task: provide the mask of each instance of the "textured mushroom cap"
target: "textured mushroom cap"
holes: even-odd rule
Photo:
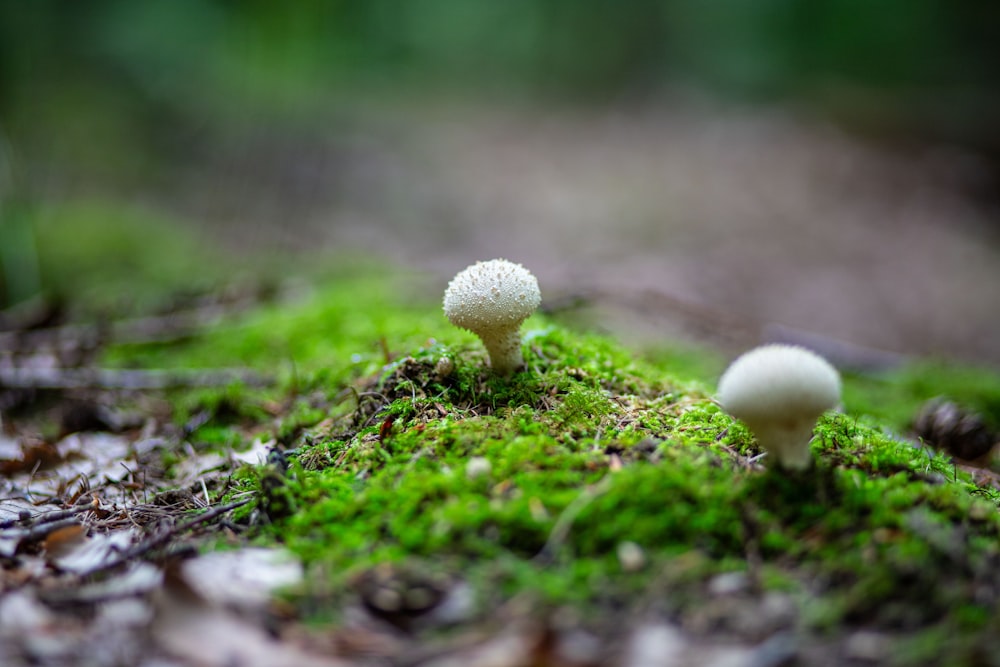
[[[446,316],[454,325],[481,335],[491,335],[495,332],[518,327],[540,305],[541,297],[537,281],[529,271],[519,264],[502,259],[496,259],[477,263],[460,272],[450,281],[444,296],[444,311]]]
[[[793,423],[807,420],[813,423],[823,412],[836,406],[840,402],[841,385],[839,373],[829,362],[809,350],[795,346],[775,344],[756,348],[735,359],[719,380],[718,399],[728,413],[745,422],[752,428],[767,423]]]

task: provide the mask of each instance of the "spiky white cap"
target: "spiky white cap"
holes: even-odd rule
[[[536,278],[524,266],[502,259],[479,262],[463,270],[450,281],[444,296],[444,313],[451,323],[474,333],[481,338],[489,354],[493,370],[504,375],[509,374],[523,364],[519,329],[523,321],[532,314],[541,302],[541,296]]]
[[[744,422],[754,433],[759,443],[784,466],[795,469],[807,468],[811,462],[809,443],[818,417],[824,412],[837,406],[840,401],[841,383],[838,371],[822,357],[802,347],[773,343],[753,349],[736,359],[719,379],[718,400],[728,413]]]

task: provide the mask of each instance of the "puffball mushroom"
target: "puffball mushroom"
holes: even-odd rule
[[[759,444],[783,466],[790,469],[806,469],[811,463],[809,444],[818,417],[827,410],[835,407],[840,403],[841,383],[837,370],[822,357],[804,348],[773,343],[750,350],[735,360],[719,379],[718,401],[729,414],[744,422],[754,433]]]
[[[495,259],[476,263],[460,272],[450,281],[444,296],[444,313],[452,324],[476,334],[482,341],[488,352],[492,368],[499,374],[507,375],[523,365],[520,334],[520,325],[540,305],[541,297],[536,278],[524,266],[502,259]]]

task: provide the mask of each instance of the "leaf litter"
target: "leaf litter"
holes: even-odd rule
[[[159,459],[172,447],[183,446],[165,429],[147,428],[133,434],[73,433],[52,442],[22,437],[16,450],[5,437],[0,502],[0,664],[70,665],[83,656],[94,665],[159,664],[171,657],[192,665],[341,664],[331,660],[315,659],[281,644],[268,635],[261,619],[277,588],[295,584],[302,578],[301,565],[281,549],[244,549],[198,556],[190,548],[191,540],[220,534],[219,523],[247,499],[217,505],[206,494],[209,487],[226,494],[232,467],[241,463],[236,456],[190,451],[179,474],[167,477]],[[199,601],[193,602],[166,590],[182,581]],[[178,560],[175,574],[166,577],[163,569]]]
[[[163,420],[163,401],[144,391],[176,384],[213,385],[251,377],[243,372],[142,373],[98,369],[93,364],[98,349],[109,340],[99,328],[66,326],[39,332],[2,333],[0,398],[7,421],[0,419],[0,663],[8,667],[23,665],[311,665],[331,667],[348,663],[316,656],[276,639],[266,628],[275,590],[301,582],[302,565],[282,549],[245,548],[199,556],[192,546],[207,539],[224,539],[238,545],[231,512],[249,501],[233,493],[225,505],[217,501],[232,491],[231,474],[240,464],[261,462],[272,443],[258,441],[246,452],[194,448],[184,432]],[[191,335],[196,327],[219,318],[216,308],[179,318],[165,317],[126,322],[107,331],[164,339]],[[177,465],[164,465],[165,456],[181,452]],[[47,430],[58,422],[59,434]]]

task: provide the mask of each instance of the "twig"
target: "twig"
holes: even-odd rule
[[[560,515],[556,521],[545,544],[539,553],[533,559],[537,561],[546,562],[553,561],[558,550],[566,540],[573,523],[580,512],[596,498],[606,492],[611,486],[611,478],[609,474],[596,484],[585,488],[565,509]]]
[[[56,510],[28,517],[24,519],[20,518],[0,521],[0,529],[5,529],[13,527],[17,525],[39,525],[53,522],[72,517],[81,513],[98,509],[99,505],[95,502],[89,504],[62,510]]]
[[[646,289],[624,293],[584,288],[547,301],[543,310],[552,313],[576,310],[590,306],[612,306],[625,309],[646,318],[657,315],[670,318],[699,333],[712,337],[724,345],[741,347],[762,342],[784,342],[804,345],[820,353],[838,366],[865,371],[879,371],[896,367],[908,359],[905,355],[852,343],[818,333],[723,312],[665,291]]]
[[[907,357],[902,354],[873,348],[830,337],[816,332],[807,331],[779,324],[769,324],[764,329],[763,336],[765,340],[782,343],[787,343],[805,346],[819,353],[839,367],[845,367],[861,371],[876,372],[898,367],[906,361]]]
[[[649,289],[636,290],[626,293],[598,288],[584,288],[547,301],[548,306],[543,306],[543,311],[553,313],[577,310],[591,306],[612,306],[625,309],[641,315],[645,318],[658,315],[671,318],[703,334],[707,334],[728,343],[744,344],[760,338],[760,324],[752,320],[731,315],[664,291]]]
[[[391,400],[383,394],[379,392],[374,391],[356,392],[355,390],[356,395],[359,399],[361,398],[375,396],[382,398],[387,404],[391,403]]]
[[[157,370],[81,368],[51,368],[7,367],[0,369],[0,387],[27,389],[104,389],[153,390],[177,387],[197,387],[225,385],[235,381],[241,381],[254,386],[270,384],[271,379],[251,371],[238,369],[204,370]]]
[[[150,343],[169,342],[189,337],[201,330],[223,319],[226,315],[245,309],[259,301],[257,297],[244,297],[229,303],[219,303],[164,315],[114,321],[96,325],[74,324],[28,331],[20,330],[0,332],[0,348],[30,350],[49,348],[66,349],[84,349],[93,348],[107,342],[126,343]]]
[[[0,333],[0,347],[4,346],[6,336],[13,335],[8,333],[12,331],[21,332],[44,324],[52,318],[57,312],[57,307],[48,299],[40,295],[36,295],[10,307],[0,310],[0,328],[5,333]]]
[[[211,507],[211,501],[207,487],[203,478],[199,479],[203,493],[205,501],[205,507]]]
[[[210,509],[198,516],[174,526],[162,533],[137,544],[122,553],[118,558],[108,561],[81,574],[85,576],[116,568],[134,559],[142,557],[151,551],[167,543],[176,536],[250,502],[251,498],[245,499]]]

